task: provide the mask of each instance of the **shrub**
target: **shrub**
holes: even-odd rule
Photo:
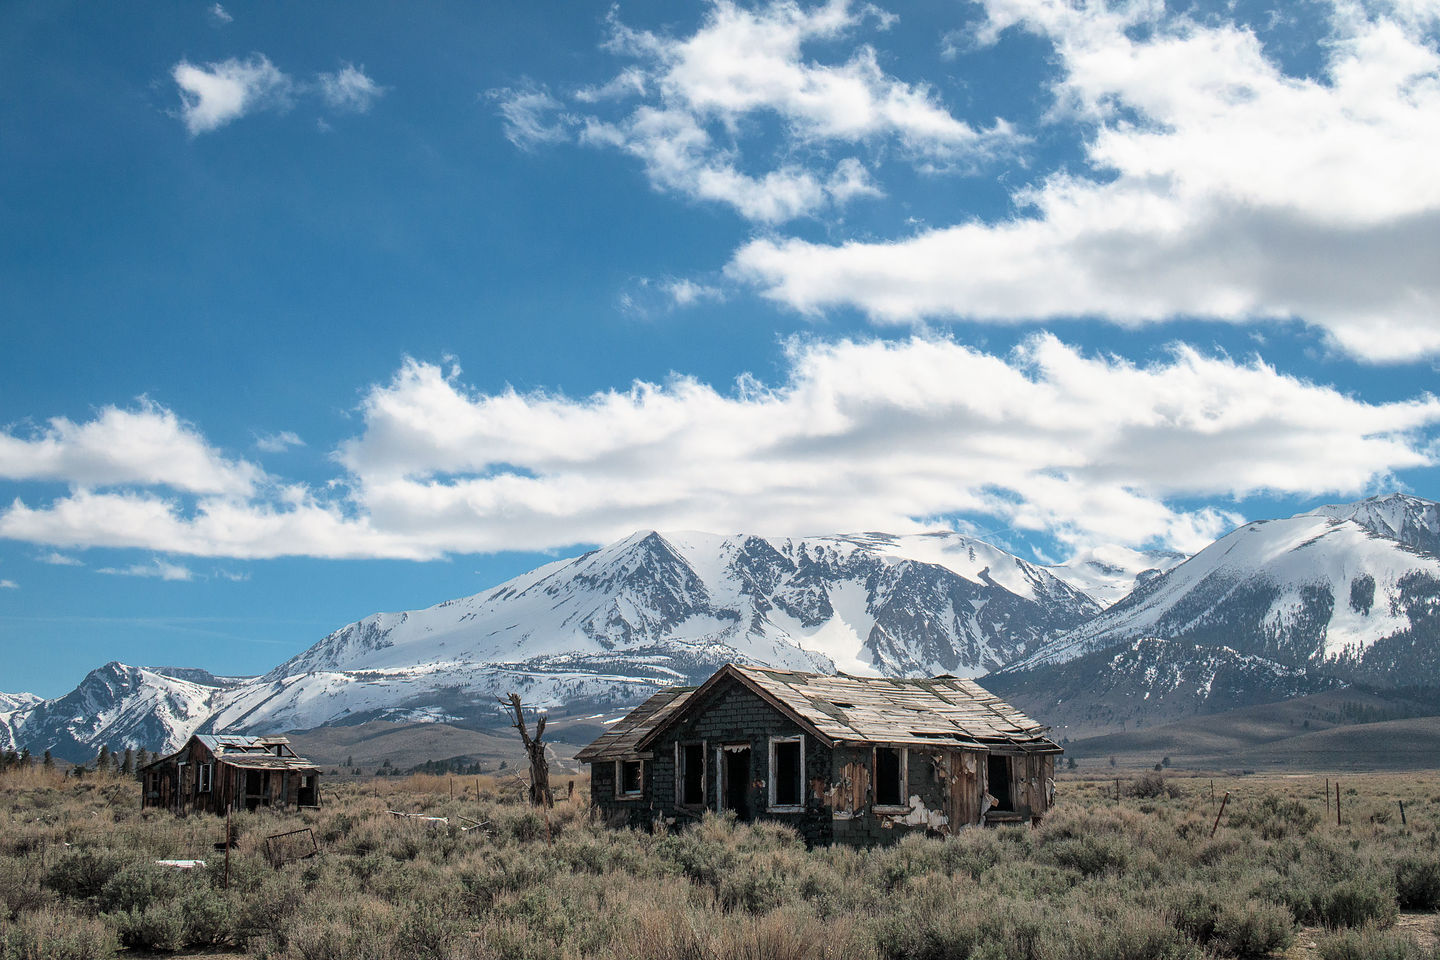
[[[1406,854],[1400,856],[1395,865],[1397,895],[1399,906],[1404,909],[1417,910],[1434,910],[1440,907],[1440,862],[1434,855],[1428,856]]]
[[[216,946],[230,941],[235,936],[235,912],[230,902],[218,892],[208,887],[200,887],[185,894],[179,901],[178,905],[184,929],[184,941],[187,946]]]
[[[1320,920],[1329,927],[1357,927],[1369,924],[1383,928],[1393,924],[1398,914],[1398,908],[1393,888],[1371,876],[1363,875],[1335,884],[1322,901]]]
[[[179,904],[154,904],[142,910],[108,915],[113,918],[120,941],[124,946],[143,950],[171,952],[179,949],[185,942],[185,920]]]
[[[1215,924],[1212,946],[1221,954],[1246,960],[1270,956],[1275,951],[1289,946],[1293,939],[1293,921],[1289,911],[1277,905],[1261,902],[1251,902],[1237,905],[1230,905],[1220,911]]]
[[[46,877],[46,885],[64,897],[75,899],[85,899],[98,896],[106,884],[125,865],[126,859],[109,851],[94,849],[82,849],[66,854],[50,869]]]
[[[1412,938],[1393,932],[1380,930],[1369,926],[1356,929],[1342,930],[1323,937],[1317,942],[1317,951],[1321,960],[1429,960],[1434,955],[1421,949]]]
[[[1135,797],[1145,799],[1155,799],[1167,796],[1166,786],[1164,776],[1157,770],[1145,773],[1130,785],[1130,794]]]
[[[105,923],[96,919],[76,916],[49,909],[21,914],[13,923],[0,922],[0,956],[8,960],[98,960],[114,956],[118,946],[115,934]]]
[[[1121,838],[1086,835],[1047,843],[1043,848],[1056,865],[1076,870],[1087,877],[1111,871],[1122,871],[1130,861],[1130,852]]]
[[[179,893],[187,879],[181,876],[178,871],[150,863],[132,863],[123,867],[106,882],[98,894],[98,902],[100,909],[106,912],[127,912],[142,911],[152,903],[174,899]]]
[[[1230,816],[1230,825],[1255,828],[1265,840],[1277,840],[1292,836],[1305,836],[1315,830],[1320,821],[1320,815],[1301,801],[1268,793],[1252,806],[1237,808]]]

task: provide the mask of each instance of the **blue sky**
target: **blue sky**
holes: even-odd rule
[[[261,672],[351,619],[475,592],[548,559],[649,526],[783,534],[948,527],[978,532],[1043,561],[1091,554],[1130,563],[1145,548],[1195,549],[1237,523],[1393,489],[1440,496],[1436,360],[1440,355],[1440,61],[1435,0],[1196,4],[952,0],[909,4],[605,4],[5,5],[0,28],[0,689],[59,695],[105,659]]]

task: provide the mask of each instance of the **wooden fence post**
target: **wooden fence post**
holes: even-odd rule
[[[1337,827],[1342,826],[1341,815],[1341,806],[1340,783],[1337,779],[1335,786],[1335,811]]]
[[[1230,791],[1226,791],[1222,800],[1214,822],[1210,836],[1212,839],[1218,829],[1218,825],[1222,816],[1230,795]]]

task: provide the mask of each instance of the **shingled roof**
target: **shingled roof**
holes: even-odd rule
[[[623,721],[626,746],[633,756],[647,750],[655,738],[684,712],[685,703],[700,704],[711,689],[728,678],[739,681],[826,744],[883,744],[909,746],[961,746],[1020,749],[1026,752],[1062,752],[1045,734],[1049,730],[971,680],[948,676],[908,679],[837,676],[731,665],[722,668],[699,688],[684,691],[683,696],[671,693],[665,702],[650,706],[667,691],[653,697]],[[604,737],[586,750],[601,747]],[[615,729],[607,737],[622,733]]]
[[[638,748],[637,743],[682,706],[697,687],[664,687],[624,717],[614,723],[607,732],[576,754],[575,759],[581,762],[642,758],[650,756]]]

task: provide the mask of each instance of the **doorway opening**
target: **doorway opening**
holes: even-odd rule
[[[995,800],[994,811],[1012,811],[1014,807],[1011,789],[1011,758],[992,754],[988,757],[988,792]]]
[[[752,813],[750,806],[751,749],[747,746],[739,748],[728,747],[723,749],[724,769],[724,809],[735,811],[738,820],[747,821],[751,819]]]

